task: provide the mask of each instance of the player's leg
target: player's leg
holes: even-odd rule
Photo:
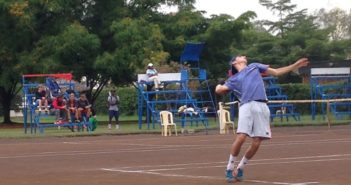
[[[270,117],[269,119],[270,114],[268,106],[265,103],[252,101],[254,102],[250,103],[253,105],[251,111],[252,116],[253,120],[253,124],[251,138],[252,136],[252,142],[249,148],[247,149],[245,154],[239,164],[235,172],[234,173],[235,178],[240,181],[243,180],[243,170],[245,166],[249,161],[256,153],[257,152],[262,141],[262,140],[271,138],[270,121]]]
[[[262,138],[256,137],[254,137],[251,144],[247,150],[246,150],[245,154],[241,160],[233,174],[238,181],[242,181],[243,179],[243,171],[245,166],[254,155],[255,155],[259,148],[262,140]]]
[[[241,147],[245,141],[246,137],[251,135],[253,119],[252,119],[250,111],[251,107],[250,103],[249,103],[242,105],[239,110],[239,115],[237,134],[234,142],[232,145],[226,171],[226,178],[228,182],[230,182],[234,180],[233,171],[234,173],[234,165],[238,155],[239,155]]]
[[[241,147],[245,141],[247,135],[242,133],[238,133],[236,137],[234,142],[233,143],[230,150],[230,154],[227,166],[227,171],[231,171],[233,172],[236,159],[240,152],[241,148]]]

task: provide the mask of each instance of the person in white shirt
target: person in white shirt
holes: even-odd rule
[[[109,109],[108,108],[109,114],[109,118],[108,129],[111,129],[112,127],[112,120],[114,116],[116,123],[115,128],[118,129],[119,129],[119,109],[118,105],[120,100],[118,95],[116,94],[116,90],[114,89],[113,88],[110,92],[107,100]]]
[[[149,63],[147,68],[146,73],[148,77],[149,81],[153,81],[155,86],[155,90],[157,91],[160,89],[158,88],[163,88],[158,77],[158,73],[156,69],[155,68],[152,63]]]

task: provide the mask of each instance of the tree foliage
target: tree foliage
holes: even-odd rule
[[[349,14],[345,11],[338,8],[336,8],[329,11],[329,12],[324,9],[319,10],[316,14],[316,20],[322,28],[326,29],[330,31],[329,35],[332,41],[333,40],[340,40],[347,39],[351,38],[351,11]]]
[[[269,31],[283,38],[284,38],[285,34],[286,31],[292,28],[296,24],[297,20],[299,20],[306,16],[306,9],[304,9],[297,11],[295,10],[297,6],[295,4],[291,4],[291,0],[277,0],[274,4],[272,0],[259,0],[260,4],[264,6],[268,9],[270,10],[279,17],[279,21],[271,21],[267,20],[265,21],[265,25],[269,26],[268,32]]]

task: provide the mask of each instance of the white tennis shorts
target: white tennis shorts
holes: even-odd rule
[[[263,102],[251,101],[240,106],[239,111],[238,122],[238,126],[237,133],[244,133],[251,137],[258,137],[267,138],[267,139],[271,138],[270,119],[270,111],[266,103]]]

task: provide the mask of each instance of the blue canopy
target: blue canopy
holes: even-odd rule
[[[187,62],[199,62],[200,58],[200,55],[204,45],[204,43],[187,43],[180,58],[180,62],[183,63],[186,61]]]

